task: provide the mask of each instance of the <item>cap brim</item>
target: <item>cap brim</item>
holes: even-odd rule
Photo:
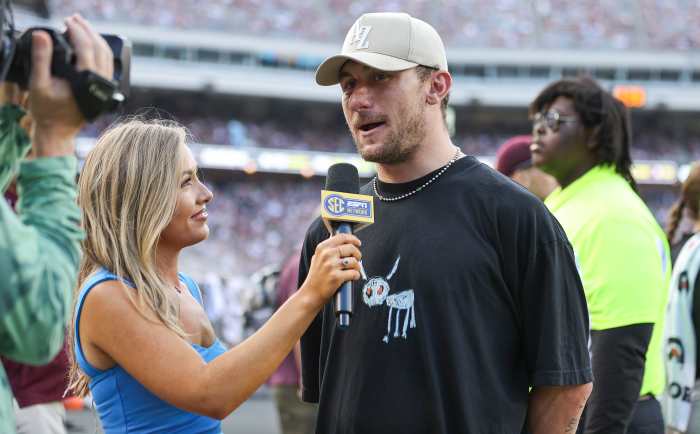
[[[339,74],[342,67],[349,59],[357,62],[382,71],[400,71],[412,68],[418,66],[418,64],[384,54],[365,52],[358,52],[351,54],[337,55],[330,57],[323,61],[316,71],[316,82],[320,85],[327,86],[339,83]]]

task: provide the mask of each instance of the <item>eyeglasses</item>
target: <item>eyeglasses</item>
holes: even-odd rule
[[[559,130],[561,123],[572,123],[577,121],[576,116],[565,116],[561,115],[558,111],[554,110],[550,110],[545,113],[536,113],[532,119],[533,126],[533,130],[537,130],[540,125],[544,124],[547,128],[553,132],[557,132]]]

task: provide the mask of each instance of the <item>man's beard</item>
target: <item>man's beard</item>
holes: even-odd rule
[[[373,149],[373,152],[370,152],[360,144],[355,136],[353,135],[357,150],[365,161],[376,163],[389,165],[402,163],[408,160],[422,143],[425,137],[425,120],[424,116],[425,108],[425,104],[418,103],[418,105],[412,110],[407,107],[402,108],[397,117],[400,121],[387,136],[382,145]]]

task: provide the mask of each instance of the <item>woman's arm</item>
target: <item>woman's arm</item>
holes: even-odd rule
[[[359,279],[359,239],[349,235],[339,235],[322,242],[316,250],[308,278],[302,286],[270,319],[260,330],[243,342],[207,364],[188,343],[163,325],[141,315],[129,300],[123,286],[114,280],[97,285],[85,299],[80,324],[81,342],[105,353],[154,394],[181,409],[220,419],[225,417],[247,399],[277,368],[321,308],[344,281]],[[340,248],[344,256],[352,256],[347,266],[341,267]]]

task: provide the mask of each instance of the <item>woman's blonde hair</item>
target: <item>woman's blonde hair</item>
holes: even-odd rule
[[[68,332],[71,361],[69,376],[69,389],[79,396],[87,394],[88,377],[77,366],[74,347],[75,317],[79,291],[90,275],[103,267],[123,279],[128,279],[137,290],[127,292],[130,299],[142,314],[154,313],[163,324],[180,335],[185,335],[178,323],[177,307],[167,295],[168,284],[158,275],[156,264],[156,249],[160,235],[172,218],[176,206],[180,175],[182,151],[188,136],[186,129],[177,123],[169,121],[132,119],[115,125],[104,132],[86,158],[79,180],[78,201],[82,214],[82,224],[87,236],[82,243],[82,256],[75,293],[73,323]]]

